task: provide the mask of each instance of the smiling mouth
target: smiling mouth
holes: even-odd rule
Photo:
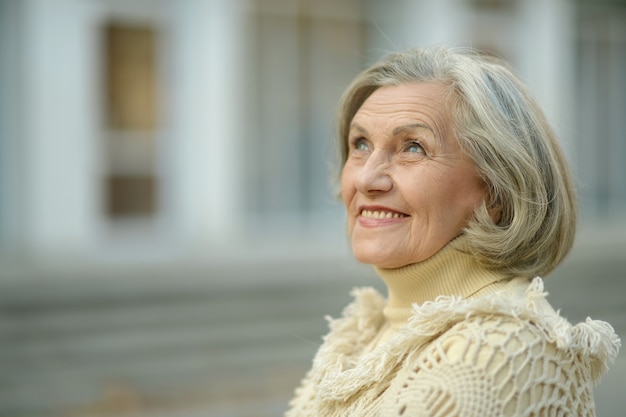
[[[402,218],[409,216],[402,213],[385,211],[373,210],[375,211],[369,210],[361,210],[361,216],[366,218],[375,219],[383,219]]]

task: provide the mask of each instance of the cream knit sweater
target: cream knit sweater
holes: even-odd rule
[[[456,239],[427,261],[394,270],[377,270],[387,285],[389,293],[388,302],[372,288],[354,290],[355,301],[346,308],[342,319],[330,321],[330,330],[316,356],[311,369],[297,390],[286,417],[331,417],[335,416],[382,417],[428,417],[554,416],[589,417],[595,415],[592,389],[617,355],[621,342],[608,323],[590,320],[573,326],[555,312],[546,301],[542,279],[510,278],[483,268],[463,251],[463,239]]]

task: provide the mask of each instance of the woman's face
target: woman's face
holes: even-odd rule
[[[352,120],[349,132],[349,153],[342,172],[342,197],[347,210],[349,231],[355,257],[361,262],[385,268],[395,268],[422,261],[430,257],[462,232],[476,207],[486,199],[486,187],[479,177],[471,160],[461,149],[451,129],[451,116],[443,101],[445,87],[435,81],[380,87],[365,101]]]

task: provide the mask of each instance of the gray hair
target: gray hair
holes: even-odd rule
[[[416,82],[440,82],[448,88],[445,99],[453,119],[453,131],[462,148],[474,162],[478,173],[489,187],[489,200],[477,208],[472,219],[464,231],[468,241],[468,249],[484,266],[523,276],[546,275],[560,263],[570,250],[575,236],[577,214],[574,189],[566,160],[559,144],[543,113],[524,85],[503,62],[472,50],[440,47],[435,49],[416,49],[390,55],[359,74],[344,93],[338,111],[337,135],[342,168],[347,159],[349,126],[355,114],[367,98],[379,87]],[[494,223],[488,211],[496,209],[500,219]]]

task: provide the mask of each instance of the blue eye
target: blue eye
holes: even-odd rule
[[[423,148],[419,143],[415,142],[410,142],[406,144],[405,151],[411,153],[425,153]]]
[[[353,146],[355,150],[364,151],[368,150],[369,148],[367,141],[363,138],[359,138],[353,141]]]

